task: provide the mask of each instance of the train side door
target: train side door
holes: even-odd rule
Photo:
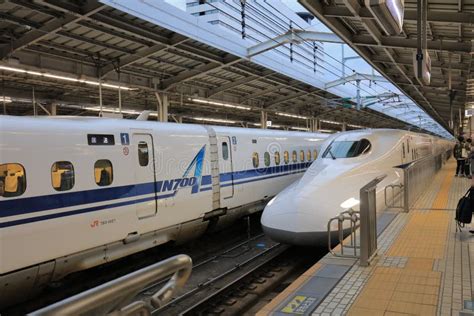
[[[135,152],[131,154],[134,156],[135,168],[132,169],[135,171],[135,179],[136,189],[138,194],[138,198],[146,201],[135,204],[137,217],[141,219],[147,218],[155,215],[157,211],[156,186],[155,162],[153,140],[152,135],[148,134],[133,134],[132,143],[132,147]]]
[[[220,191],[221,199],[231,198],[234,193],[232,155],[232,150],[231,146],[230,137],[224,136],[218,136],[218,154],[219,158],[220,180]]]

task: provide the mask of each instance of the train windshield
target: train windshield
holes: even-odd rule
[[[371,143],[366,139],[362,139],[358,141],[333,141],[327,148],[323,154],[323,158],[334,158],[332,159],[341,158],[351,158],[359,156],[368,152],[371,147]]]

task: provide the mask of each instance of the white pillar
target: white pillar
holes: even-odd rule
[[[267,114],[266,112],[262,110],[261,113],[261,123],[260,121],[261,127],[262,129],[266,129],[267,127]]]
[[[161,121],[164,122],[168,122],[168,115],[169,99],[167,94],[163,94],[162,110]]]
[[[50,112],[52,116],[56,116],[57,114],[57,105],[56,103],[52,103],[50,107]]]

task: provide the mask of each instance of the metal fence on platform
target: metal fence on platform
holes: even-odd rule
[[[161,306],[170,300],[177,291],[183,287],[191,274],[192,266],[192,261],[190,257],[186,255],[177,255],[114,280],[108,282],[95,288],[86,291],[34,312],[30,315],[39,315],[43,316],[50,315],[117,315],[123,316],[132,315],[151,315],[152,310]],[[140,300],[130,303],[138,294],[142,290],[149,285],[159,281],[170,275],[172,275],[166,284],[148,300]]]
[[[360,189],[360,211],[355,211],[351,209],[346,210],[328,221],[328,246],[331,253],[336,256],[345,257],[360,258],[360,264],[366,267],[377,253],[376,208],[376,187],[387,175],[382,175],[375,178]],[[339,247],[340,251],[338,254],[332,247],[332,238],[331,225],[334,221],[338,221],[338,229],[337,234],[339,241]],[[344,222],[349,221],[350,225],[349,229],[350,243],[345,245]],[[359,244],[357,244],[357,237],[356,233],[359,226],[360,230]],[[349,248],[351,253],[345,253],[345,248]]]
[[[395,167],[402,170],[403,174],[403,184],[392,184],[385,187],[385,204],[388,208],[397,209],[403,209],[406,213],[412,207],[421,196],[425,190],[433,180],[437,172],[442,168],[443,162],[447,160],[449,156],[448,152],[435,155],[431,155],[413,162]]]

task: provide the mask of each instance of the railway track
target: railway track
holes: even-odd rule
[[[310,266],[324,254],[319,254],[312,250],[291,247],[273,242],[256,254],[234,258],[233,265],[225,269],[220,269],[220,273],[214,270],[214,265],[204,265],[193,268],[193,274],[183,292],[168,304],[154,311],[153,315],[241,315],[253,307],[270,292],[283,290],[282,284],[289,280],[291,281]],[[207,281],[200,283],[195,281],[202,279],[201,275],[208,276]],[[152,294],[153,290],[148,293],[144,293],[145,297],[140,298],[145,300],[146,294]],[[260,238],[256,238],[255,243],[261,242]],[[222,263],[218,260],[217,264]]]
[[[33,298],[22,303],[5,308],[0,310],[0,316],[11,315],[13,316],[22,315],[34,311],[51,304],[109,281],[180,253],[185,253],[192,257],[193,261],[197,264],[204,264],[215,259],[216,254],[228,255],[233,255],[233,249],[239,249],[252,240],[262,236],[262,232],[259,224],[260,218],[257,214],[251,216],[249,222],[243,219],[239,221],[227,229],[222,231],[205,235],[192,242],[180,246],[170,245],[159,246],[149,250],[115,261],[111,263],[88,270],[72,274],[59,282],[53,283]]]
[[[292,277],[300,274],[323,255],[312,250],[290,247],[272,241],[262,233],[259,225],[253,224],[259,222],[259,216],[251,218],[252,226],[245,221],[225,231],[207,235],[188,245],[156,248],[107,265],[78,273],[49,289],[34,299],[19,305],[0,311],[0,315],[22,315],[58,301],[171,256],[178,253],[185,253],[191,256],[194,262],[192,274],[186,285],[171,302],[159,309],[153,311],[153,315],[237,315],[249,310],[267,295],[285,289],[284,284],[292,281]],[[134,300],[146,300],[158,290],[165,281],[148,286]]]

